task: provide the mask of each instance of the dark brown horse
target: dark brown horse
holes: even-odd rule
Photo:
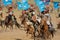
[[[54,36],[54,31],[49,31],[49,26],[48,26],[46,18],[43,18],[41,21],[41,26],[42,24],[41,29],[42,35],[44,38],[46,40],[49,38],[52,39],[50,38]]]
[[[9,19],[9,15],[8,17],[7,15],[4,21],[4,23],[6,27],[6,29],[10,26],[11,31],[13,29],[13,25],[14,25],[18,28],[20,29],[20,25],[17,21],[15,17],[12,19],[14,19],[13,21],[10,17]]]
[[[4,22],[5,22],[6,29],[6,31],[9,26],[10,26],[11,29],[13,29],[13,23],[11,19],[7,16],[6,17],[6,18]]]

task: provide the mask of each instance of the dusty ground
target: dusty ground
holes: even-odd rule
[[[0,40],[34,40],[29,37],[31,36],[26,36],[26,35],[25,31],[21,30],[16,30],[16,29],[12,31],[0,32]],[[60,40],[60,31],[58,30],[55,35],[53,39],[52,37],[52,40]]]

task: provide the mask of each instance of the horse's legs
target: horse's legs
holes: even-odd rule
[[[49,31],[45,31],[44,34],[45,40],[46,40],[50,38],[51,40],[51,33]]]
[[[52,37],[54,37],[54,32],[52,30],[51,33]]]
[[[1,27],[3,31],[3,25],[1,20]]]
[[[10,25],[11,32],[13,29],[13,25]]]
[[[29,33],[29,29],[27,27],[27,33],[26,31],[27,37]]]
[[[24,29],[26,32],[28,25],[27,24],[24,24]]]
[[[5,25],[5,31],[7,31],[7,28],[10,26],[6,25]]]
[[[38,37],[40,37],[40,30],[37,30],[38,34]]]
[[[41,33],[40,28],[40,27],[39,25],[37,29],[38,35],[39,38],[40,36],[40,31]]]
[[[0,25],[2,29],[3,32],[4,28],[4,22],[2,21],[0,22],[1,24]]]
[[[47,32],[44,32],[44,39],[46,40],[47,38]]]
[[[16,20],[15,22],[15,26],[19,29],[20,29],[20,25]]]

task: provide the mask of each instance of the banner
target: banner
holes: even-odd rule
[[[41,12],[45,10],[45,3],[43,1],[37,0],[38,1],[34,0],[40,11]]]
[[[2,1],[5,7],[6,6],[12,4],[12,0],[2,0]]]
[[[18,10],[28,10],[30,7],[30,5],[29,5],[27,0],[22,0],[21,2],[17,2],[18,8]]]
[[[28,10],[30,8],[30,4],[29,6],[28,2],[24,2],[23,4],[22,2],[22,6],[23,10]]]
[[[17,2],[17,6],[18,10],[22,10],[22,6],[21,2]]]
[[[59,2],[54,2],[54,9],[58,9],[58,6]]]
[[[23,10],[28,10],[30,7],[29,3],[28,5],[28,0],[22,0],[21,4],[22,2],[22,6]]]

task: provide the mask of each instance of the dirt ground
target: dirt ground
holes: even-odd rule
[[[12,31],[0,32],[0,40],[34,40],[29,37],[31,36],[27,36],[25,32],[26,31],[20,30],[13,29],[15,30]],[[60,31],[58,30],[55,35],[53,39],[52,37],[52,40],[60,40]]]

